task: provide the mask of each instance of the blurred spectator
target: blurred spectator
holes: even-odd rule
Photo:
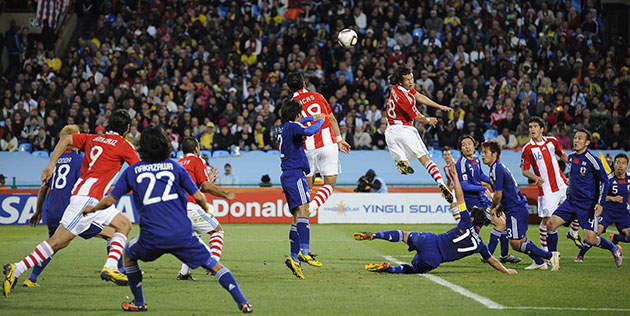
[[[199,136],[200,142],[200,146],[202,150],[208,150],[213,149],[213,143],[215,132],[214,133],[215,124],[209,121],[206,125],[206,130]]]
[[[224,174],[219,177],[218,184],[221,186],[238,186],[239,184],[239,180],[237,176],[233,174],[232,173],[232,168],[230,164],[226,163],[224,167]]]
[[[252,150],[260,150],[267,151],[271,149],[271,141],[270,134],[267,128],[263,126],[262,122],[258,121],[255,126],[254,130],[253,139],[253,143],[251,144]]]
[[[360,150],[371,149],[372,138],[370,136],[364,129],[364,127],[359,125],[355,127],[354,142],[354,147],[355,149]]]
[[[344,141],[345,141],[349,144],[351,148],[355,148],[354,142],[354,138],[352,134],[348,128],[346,122],[342,120],[339,124],[340,130],[340,135]]]
[[[125,137],[126,141],[127,140],[137,148],[138,146],[141,135],[136,124],[132,124],[129,131]]]
[[[269,175],[266,174],[261,177],[261,180],[259,184],[259,187],[272,187],[271,179],[270,179]]]
[[[503,149],[514,149],[518,146],[518,142],[515,136],[511,134],[509,129],[508,128],[504,128],[501,134],[497,136],[497,141],[499,145]]]
[[[231,147],[234,143],[233,137],[228,128],[227,124],[225,124],[220,127],[220,133],[214,134],[213,145],[213,150],[222,150],[231,151]]]
[[[379,122],[379,126],[376,131],[372,136],[372,149],[376,150],[380,149],[381,150],[385,150],[387,145],[386,143],[385,136],[384,134],[387,127],[387,126],[386,122]]]

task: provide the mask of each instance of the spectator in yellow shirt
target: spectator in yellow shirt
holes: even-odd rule
[[[242,61],[246,62],[249,66],[254,65],[257,61],[257,57],[254,53],[253,55],[252,48],[248,47],[245,54],[241,56],[241,61]]]
[[[62,62],[59,58],[55,57],[55,55],[53,51],[52,50],[48,52],[48,56],[44,61],[49,67],[53,72],[58,73],[61,68],[62,64]]]
[[[215,132],[214,127],[215,129],[215,126],[213,122],[208,122],[206,125],[206,131],[201,135],[200,140],[200,145],[202,150],[211,150],[213,147],[213,140]]]

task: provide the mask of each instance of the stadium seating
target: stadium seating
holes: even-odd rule
[[[215,150],[212,154],[212,156],[213,158],[226,157],[230,156],[229,152],[225,150]]]
[[[30,143],[23,143],[19,145],[19,151],[22,152],[26,152],[31,153],[32,151],[32,144]]]
[[[37,157],[42,158],[48,159],[50,157],[48,152],[46,151],[35,151],[31,153],[33,154],[32,155]]]

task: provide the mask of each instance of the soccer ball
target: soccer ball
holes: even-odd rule
[[[338,37],[338,42],[341,47],[347,48],[352,47],[356,45],[358,41],[358,36],[356,32],[354,30],[350,29],[344,29],[339,32]]]

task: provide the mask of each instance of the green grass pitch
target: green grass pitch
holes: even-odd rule
[[[352,232],[398,229],[441,233],[449,229],[449,225],[311,225],[311,245],[324,267],[303,266],[306,280],[297,280],[283,264],[289,251],[288,225],[254,224],[225,224],[225,244],[222,261],[233,272],[245,295],[258,315],[288,315],[295,314],[318,315],[520,315],[626,314],[630,313],[630,272],[627,265],[617,269],[609,252],[595,248],[588,252],[585,263],[572,263],[578,249],[565,237],[566,227],[559,230],[561,258],[560,272],[522,270],[532,261],[523,254],[510,251],[523,259],[521,264],[506,266],[518,269],[519,275],[505,275],[480,262],[479,257],[475,255],[456,262],[443,264],[432,274],[506,307],[502,310],[492,309],[419,275],[398,275],[371,273],[364,270],[365,263],[385,261],[383,256],[391,256],[401,261],[410,262],[412,257],[405,244],[380,241],[356,241],[352,239]],[[22,284],[29,272],[22,276],[8,299],[0,297],[0,315],[108,315],[121,314],[120,303],[131,295],[130,289],[101,281],[98,272],[105,260],[105,241],[98,239],[85,241],[79,238],[57,255],[39,278],[40,288],[23,288]],[[166,255],[154,262],[140,264],[144,271],[144,292],[150,315],[216,315],[237,314],[237,307],[227,292],[222,289],[215,278],[200,270],[193,271],[196,282],[175,280],[181,264],[174,256]],[[45,227],[5,226],[0,229],[0,264],[19,261],[47,236]],[[530,226],[528,233],[530,239],[538,243],[538,226]],[[481,235],[486,242],[490,229],[485,228]],[[130,235],[137,235],[140,229],[135,224]]]

